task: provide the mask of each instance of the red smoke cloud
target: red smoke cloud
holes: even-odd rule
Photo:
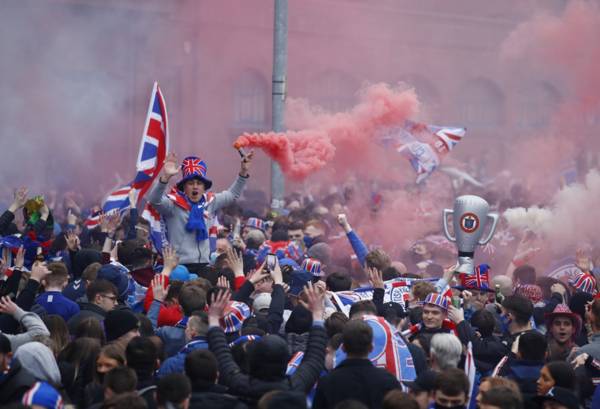
[[[351,111],[339,113],[327,113],[300,101],[291,101],[288,105],[287,122],[294,128],[303,130],[280,133],[265,133],[243,134],[235,142],[235,147],[254,147],[263,149],[267,155],[280,164],[284,173],[292,179],[301,180],[330,164],[333,171],[344,173],[350,170],[354,171],[376,162],[382,151],[376,144],[372,137],[383,127],[402,125],[404,121],[418,112],[418,102],[414,91],[391,87],[386,84],[380,83],[365,88],[360,94],[360,101]],[[373,150],[378,150],[379,154],[372,155]],[[374,167],[368,166],[372,171]]]

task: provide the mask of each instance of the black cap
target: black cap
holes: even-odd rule
[[[411,391],[416,392],[430,392],[435,390],[436,384],[437,372],[431,370],[427,370],[416,377],[415,381],[403,382],[404,385],[408,387]]]
[[[399,318],[403,318],[407,316],[407,315],[402,305],[398,303],[392,302],[386,302],[388,303],[383,303],[381,309],[381,315],[385,316],[390,313],[395,313],[395,315]]]
[[[561,387],[553,387],[547,394],[543,396],[538,396],[533,399],[541,405],[546,401],[553,401],[558,403],[570,409],[579,409],[580,407],[579,402],[575,394],[568,389]]]

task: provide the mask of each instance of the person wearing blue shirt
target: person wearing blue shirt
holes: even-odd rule
[[[45,291],[37,297],[36,302],[47,314],[52,314],[61,316],[66,322],[81,310],[78,304],[64,296],[62,293],[68,282],[69,275],[66,266],[60,262],[52,262],[46,267],[52,272],[41,281]]]

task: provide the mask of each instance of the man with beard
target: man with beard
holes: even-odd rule
[[[581,318],[570,310],[568,306],[564,304],[560,304],[555,307],[552,313],[546,314],[546,322],[548,338],[548,361],[565,361],[575,345],[574,341],[581,329],[582,325]]]

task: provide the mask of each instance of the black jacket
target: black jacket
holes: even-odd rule
[[[346,359],[329,374],[319,380],[313,405],[313,409],[320,409],[333,408],[340,402],[349,399],[353,399],[361,402],[371,409],[376,409],[381,407],[384,396],[389,391],[400,387],[398,380],[392,375],[384,369],[375,367],[369,359]]]
[[[252,377],[243,373],[235,362],[222,329],[217,327],[210,328],[207,335],[210,349],[215,355],[219,364],[219,368],[221,383],[228,387],[230,392],[248,402],[249,406],[254,406],[260,397],[271,390],[290,390],[308,393],[314,385],[324,367],[325,351],[327,340],[326,332],[322,325],[313,325],[309,333],[309,338],[304,359],[293,375],[289,376],[282,376],[279,380],[266,381]]]
[[[0,405],[6,405],[15,402],[19,402],[22,398],[25,392],[31,388],[36,381],[35,377],[24,368],[21,365],[17,360],[13,359],[8,373],[0,376]]]
[[[247,409],[247,406],[236,397],[227,393],[227,388],[221,385],[215,384],[208,384],[200,385],[194,384],[192,387],[192,393],[189,408],[192,409]]]
[[[515,381],[518,385],[523,397],[524,406],[527,407],[532,404],[532,399],[537,395],[537,381],[540,375],[541,370],[544,365],[544,361],[534,361],[517,359],[511,354],[501,360],[497,366],[492,376],[498,376],[507,378]]]
[[[471,341],[473,346],[473,355],[477,369],[483,374],[487,374],[491,372],[502,358],[510,353],[510,349],[497,337],[492,335],[487,337],[478,337],[468,321],[464,320],[457,325],[457,334],[462,344],[466,345]]]
[[[80,312],[71,317],[67,323],[70,334],[74,334],[78,324],[87,318],[94,318],[101,322],[103,322],[107,312],[103,309],[97,305],[92,303],[80,303]]]

